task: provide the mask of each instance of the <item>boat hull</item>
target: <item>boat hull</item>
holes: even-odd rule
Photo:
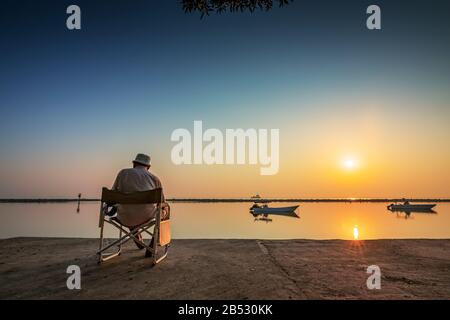
[[[392,204],[387,207],[387,208],[392,211],[399,211],[418,212],[423,212],[430,211],[437,205],[433,204],[415,204],[403,205],[399,204],[399,205]]]
[[[257,214],[269,214],[286,213],[290,213],[296,210],[299,206],[291,206],[289,207],[268,208],[255,208],[251,209],[252,213]]]

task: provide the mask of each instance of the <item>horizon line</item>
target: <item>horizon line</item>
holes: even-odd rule
[[[422,202],[450,202],[450,198],[430,198],[416,197],[412,198],[398,197],[378,198],[362,197],[358,198],[354,197],[344,198],[339,197],[319,198],[312,197],[310,198],[284,198],[276,197],[272,198],[268,197],[264,198],[252,198],[248,197],[238,198],[199,198],[177,197],[175,198],[169,198],[165,201],[172,202],[221,202],[225,203],[242,202],[262,202],[266,201],[271,202],[399,202],[403,201]],[[48,203],[55,202],[53,203],[72,202],[99,202],[101,198],[20,198],[0,198],[0,203]]]

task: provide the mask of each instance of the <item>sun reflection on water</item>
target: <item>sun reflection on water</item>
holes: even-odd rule
[[[353,236],[354,240],[358,240],[359,238],[359,230],[357,225],[355,225],[353,229]]]

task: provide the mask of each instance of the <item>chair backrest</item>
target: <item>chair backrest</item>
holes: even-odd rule
[[[152,190],[132,193],[128,193],[128,194],[117,191],[113,191],[108,189],[104,187],[102,190],[102,194],[101,201],[109,205],[120,204],[158,204],[162,203],[162,188],[157,188]]]

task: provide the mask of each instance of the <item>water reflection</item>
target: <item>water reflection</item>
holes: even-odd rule
[[[413,213],[418,214],[437,214],[437,212],[431,209],[427,210],[390,210],[393,214],[394,212],[397,218],[406,219],[412,219],[414,218]]]
[[[359,240],[365,239],[450,238],[450,203],[439,203],[436,210],[439,214],[432,212],[421,213],[411,212],[391,212],[386,209],[387,203],[302,203],[298,214],[265,214],[249,215],[249,203],[188,203],[172,202],[172,237],[178,239],[205,239],[209,238],[222,239],[232,238],[237,239],[338,239],[354,240],[353,228],[358,225]],[[0,203],[0,238],[23,236],[48,237],[80,237],[99,238],[98,221],[99,202],[81,202],[79,214],[76,213],[78,206],[77,202],[63,203]],[[115,230],[106,230],[105,237],[117,236]],[[295,205],[299,203],[287,203],[282,206]],[[397,214],[403,219],[396,219]],[[405,214],[407,219],[408,223],[405,223]]]
[[[353,236],[354,240],[358,240],[359,238],[359,230],[357,225],[355,225],[353,229]]]
[[[259,221],[263,221],[267,223],[271,222],[274,220],[269,216],[281,216],[294,218],[299,219],[300,217],[293,211],[291,212],[284,212],[264,213],[258,213],[250,212],[253,217],[254,217],[254,222]]]
[[[79,193],[78,196],[78,203],[76,212],[79,213],[80,211],[80,205],[81,197],[81,193]]]

